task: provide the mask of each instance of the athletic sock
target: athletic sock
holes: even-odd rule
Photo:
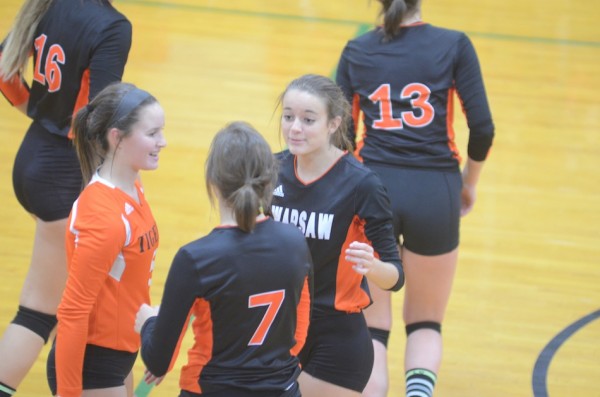
[[[419,369],[413,369],[406,372],[406,397],[432,397],[434,388],[436,381],[436,374],[426,369],[417,368]]]
[[[0,383],[0,397],[9,397],[14,395],[16,391],[16,390],[8,386],[1,382]]]

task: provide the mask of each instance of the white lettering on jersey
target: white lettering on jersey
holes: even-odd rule
[[[274,190],[273,195],[279,197],[284,197],[283,186],[284,185],[278,185]]]
[[[298,227],[307,238],[315,238],[321,240],[329,240],[331,236],[331,231],[333,226],[334,214],[321,213],[302,211],[286,208],[280,206],[272,205],[272,210],[273,218],[279,222],[292,224]]]

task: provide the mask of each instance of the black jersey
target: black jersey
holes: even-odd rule
[[[352,263],[345,260],[345,250],[352,241],[366,242],[372,245],[380,260],[397,266],[401,276],[393,290],[400,289],[404,281],[397,245],[393,235],[389,198],[378,177],[350,154],[346,153],[318,180],[305,184],[297,178],[295,170],[295,157],[287,150],[277,155],[281,163],[278,181],[275,189],[271,210],[275,220],[296,225],[306,237],[313,258],[314,268],[313,316],[329,315],[341,312],[348,313],[359,312],[371,303],[366,278],[352,270]]]
[[[32,45],[33,57],[33,71],[27,111],[28,115],[51,133],[63,136],[68,136],[73,115],[102,89],[112,82],[121,80],[131,45],[132,27],[127,18],[116,10],[108,0],[54,0],[36,28]],[[22,79],[17,78],[9,82],[0,81],[0,89],[11,103],[22,101],[22,96],[15,98],[14,93],[23,92],[24,83]]]
[[[468,156],[480,162],[485,159],[492,143],[494,128],[481,74],[479,62],[472,43],[464,33],[435,27],[429,24],[420,23],[403,27],[397,36],[384,44],[382,28],[377,28],[348,42],[340,58],[336,79],[353,107],[355,129],[359,125],[358,118],[359,111],[363,112],[365,132],[363,139],[358,146],[359,154],[365,161],[401,166],[441,169],[456,169],[460,161],[459,151],[456,147],[452,125],[454,91],[458,94],[467,119],[469,129]]]
[[[302,346],[296,346],[299,327],[303,327],[301,338],[306,338],[310,305],[308,291],[312,282],[312,262],[305,238],[293,227],[278,223],[270,219],[258,222],[253,232],[247,234],[236,227],[217,226],[209,235],[183,246],[175,256],[167,278],[159,315],[147,321],[142,330],[142,357],[148,369],[154,374],[160,376],[166,372],[191,309],[195,319],[193,323],[195,342],[188,354],[188,363],[182,370],[180,381],[182,389],[198,393],[233,387],[257,391],[283,391],[295,381],[300,371],[298,358],[293,354]]]

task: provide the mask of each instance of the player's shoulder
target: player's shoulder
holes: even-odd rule
[[[114,195],[114,187],[107,183],[100,180],[93,180],[83,189],[79,196],[78,200],[81,204],[83,202],[93,204],[100,207],[105,206],[112,206]]]
[[[372,48],[381,44],[384,37],[382,31],[380,27],[374,27],[374,28],[366,32],[347,41],[346,46],[346,51],[354,49]]]
[[[126,203],[115,192],[113,188],[102,183],[96,182],[92,182],[83,190],[73,205],[70,217],[75,223],[75,228],[79,229],[84,228],[88,228],[112,230],[110,233],[116,233],[123,232],[123,214],[127,213]]]
[[[342,158],[345,163],[347,168],[352,171],[346,174],[352,175],[352,179],[358,191],[371,190],[376,189],[382,183],[377,174],[351,154],[349,153]]]
[[[70,1],[54,2],[62,4],[53,12],[61,15],[60,20],[64,20],[67,23],[80,24],[84,24],[89,32],[95,32],[114,31],[124,34],[128,33],[132,28],[131,22],[124,14],[114,7],[112,3],[107,1],[99,1],[89,0],[85,1],[77,0],[68,0]]]
[[[304,241],[305,238],[301,231],[295,225],[287,223],[278,222],[271,218],[268,219],[260,223],[259,227],[263,227],[275,238],[282,238],[290,240]]]
[[[425,34],[428,38],[430,40],[438,46],[447,46],[453,43],[459,42],[464,40],[468,40],[468,37],[466,33],[462,31],[438,26],[429,24],[424,24],[423,28]]]
[[[374,173],[360,161],[351,153],[347,152],[349,153],[344,154],[340,160],[341,165],[346,168],[350,169],[356,176],[360,178],[365,177]]]

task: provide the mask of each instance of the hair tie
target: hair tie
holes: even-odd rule
[[[127,116],[139,106],[143,102],[152,96],[149,93],[136,87],[131,90],[124,95],[119,103],[108,124],[109,127],[114,125]]]
[[[94,110],[94,106],[93,108],[90,104],[86,104],[86,106],[85,106],[88,113],[90,113]]]

